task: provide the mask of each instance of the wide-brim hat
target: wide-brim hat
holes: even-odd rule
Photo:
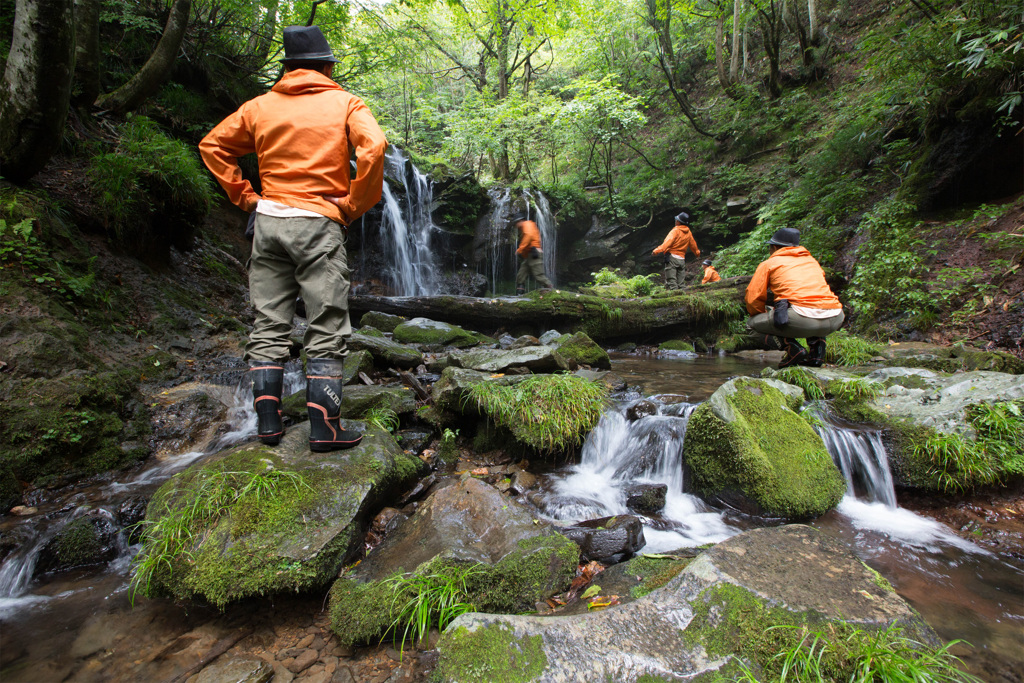
[[[283,42],[285,55],[281,62],[302,61],[316,61],[337,63],[341,61],[334,57],[333,53],[326,39],[318,26],[286,26],[283,31]]]
[[[675,216],[675,220],[677,224],[684,225],[692,218],[689,212],[684,210]]]
[[[712,264],[712,261],[709,259],[707,259],[702,262],[702,265],[709,266],[713,265]]]
[[[795,228],[781,228],[776,231],[768,242],[769,245],[782,246],[799,246],[800,236],[799,230]]]
[[[528,220],[528,216],[524,213],[519,213],[512,215],[509,219],[510,223],[515,224],[524,221]]]

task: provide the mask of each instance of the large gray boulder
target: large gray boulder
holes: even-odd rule
[[[549,373],[568,370],[568,363],[553,347],[543,346],[532,346],[515,349],[506,350],[498,349],[477,349],[451,353],[450,358],[451,364],[456,367],[494,373],[503,373],[516,368],[525,368],[534,373]]]
[[[756,672],[769,664],[778,647],[801,636],[799,628],[765,632],[773,626],[835,625],[840,638],[846,625],[872,630],[898,623],[909,637],[931,646],[938,642],[934,633],[873,569],[868,568],[841,542],[805,525],[748,530],[701,554],[666,585],[637,600],[588,614],[538,617],[474,613],[462,615],[447,627],[438,644],[440,659],[435,675],[440,681],[493,680],[514,675],[517,681],[557,682],[586,681],[691,680],[698,675],[719,672],[730,680],[736,673],[739,660]]]
[[[396,573],[409,572],[426,575],[472,566],[477,567],[467,584],[470,601],[480,609],[516,612],[534,608],[535,602],[566,589],[575,574],[579,551],[573,542],[554,532],[547,523],[539,523],[523,505],[499,493],[497,489],[479,480],[470,478],[439,490],[420,505],[413,517],[403,524],[357,566],[336,581],[330,592],[332,629],[344,643],[373,642],[385,632],[402,606],[402,591],[385,581]]]
[[[182,599],[203,598],[219,606],[250,596],[299,591],[328,585],[345,561],[361,550],[363,532],[375,511],[407,489],[426,467],[419,459],[404,453],[385,430],[370,428],[361,444],[349,450],[313,454],[308,448],[309,428],[307,423],[289,428],[278,447],[268,447],[256,442],[221,452],[169,479],[155,494],[146,512],[147,529],[138,565],[140,587],[149,595]],[[349,429],[366,426],[348,422],[342,425]]]
[[[376,337],[355,333],[350,336],[347,347],[353,351],[366,350],[371,354],[378,366],[389,367],[414,368],[423,363],[422,353],[416,349],[393,341],[383,337]]]
[[[446,323],[420,317],[398,324],[393,331],[393,337],[396,342],[407,343],[454,346],[460,348],[476,346],[479,342],[476,336],[460,327]]]

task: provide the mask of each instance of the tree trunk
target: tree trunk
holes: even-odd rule
[[[162,35],[154,51],[144,66],[126,83],[115,91],[100,98],[97,104],[100,108],[121,112],[131,111],[139,107],[146,99],[157,91],[169,74],[184,37],[192,4],[191,0],[174,0]]]
[[[731,53],[729,76],[730,83],[734,83],[738,82],[739,76],[740,35],[740,23],[742,11],[742,0],[734,0]]]
[[[717,74],[721,85],[724,90],[729,91],[731,83],[725,69],[724,49],[723,45],[724,41],[724,14],[719,14],[715,20],[715,62]]]
[[[813,53],[811,52],[807,30],[802,21],[799,11],[799,0],[783,0],[783,17],[790,30],[795,36],[797,40],[802,61],[804,66],[813,66]]]
[[[13,37],[0,89],[0,175],[15,182],[27,180],[40,171],[59,146],[70,101],[74,62],[75,45],[73,0],[16,0]]]
[[[76,104],[87,106],[93,104],[100,93],[100,70],[99,57],[100,53],[99,30],[100,0],[74,0],[74,19],[76,27],[76,44],[74,77],[75,93],[73,98]]]
[[[765,51],[769,61],[769,72],[767,84],[769,95],[772,99],[776,98],[781,94],[780,71],[780,62],[781,42],[783,22],[779,5],[773,0],[768,0],[767,4],[757,8],[762,30]]]
[[[278,12],[279,0],[270,0],[263,18],[257,22],[249,41],[249,50],[253,58],[253,64],[260,66],[266,64],[276,27]]]
[[[807,0],[808,14],[808,30],[810,42],[813,45],[818,45],[820,41],[820,31],[818,23],[817,13],[816,0]]]

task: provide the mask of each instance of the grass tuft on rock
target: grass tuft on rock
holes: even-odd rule
[[[477,409],[490,417],[498,427],[505,427],[520,441],[542,452],[558,452],[581,445],[587,434],[597,423],[608,404],[608,388],[603,384],[571,375],[552,374],[532,376],[514,385],[504,386],[495,383],[481,382],[470,387],[465,401],[474,403]]]

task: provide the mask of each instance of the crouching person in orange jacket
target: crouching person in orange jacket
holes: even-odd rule
[[[691,219],[689,213],[682,212],[675,217],[675,225],[665,238],[662,244],[653,250],[653,255],[664,254],[665,262],[664,272],[666,289],[673,290],[681,289],[685,283],[686,267],[685,257],[688,251],[693,253],[695,257],[700,257],[700,251],[686,222]]]
[[[702,265],[705,267],[704,274],[701,284],[706,284],[716,282],[721,280],[721,276],[712,265],[712,261],[709,259],[704,260]]]
[[[776,231],[769,241],[769,258],[758,266],[745,294],[747,310],[752,315],[747,326],[759,333],[781,337],[785,355],[778,367],[784,368],[795,364],[819,367],[823,364],[826,353],[826,335],[839,329],[844,320],[842,305],[826,283],[823,270],[806,248],[799,246],[799,229],[783,228]],[[766,306],[768,290],[774,294],[774,306]],[[810,351],[806,351],[796,340],[806,337]]]
[[[346,227],[381,199],[384,155],[387,140],[364,101],[342,89],[331,77],[336,57],[317,26],[287,26],[283,33],[285,75],[268,92],[247,102],[206,135],[198,147],[204,161],[234,204],[250,214],[253,240],[249,271],[250,296],[257,316],[245,350],[257,417],[257,435],[264,444],[277,445],[284,431],[280,410],[284,362],[289,358],[290,338],[298,294],[305,301],[308,323],[304,338],[311,451],[330,451],[354,446],[363,438],[341,427],[342,366],[351,329],[348,305],[349,269],[345,245]],[[261,196],[242,175],[237,158],[256,152],[262,188]],[[355,178],[350,175],[350,150],[356,154]]]

